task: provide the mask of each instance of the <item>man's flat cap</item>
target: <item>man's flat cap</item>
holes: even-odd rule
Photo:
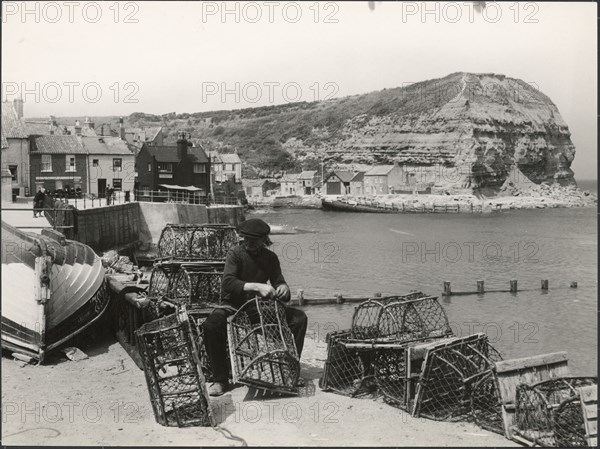
[[[238,227],[238,231],[240,235],[250,237],[260,237],[267,236],[270,232],[270,227],[267,223],[262,220],[257,218],[253,218],[245,221],[241,223]]]

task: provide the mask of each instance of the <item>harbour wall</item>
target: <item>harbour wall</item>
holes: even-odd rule
[[[208,207],[204,205],[169,203],[134,202],[130,203],[81,210],[75,209],[58,212],[55,218],[55,224],[65,224],[72,225],[73,229],[65,229],[64,233],[68,238],[79,241],[88,245],[98,252],[134,244],[143,247],[158,243],[162,230],[166,224],[198,224],[207,223],[214,224],[221,223],[236,226],[244,220],[244,210],[242,206],[228,206]]]

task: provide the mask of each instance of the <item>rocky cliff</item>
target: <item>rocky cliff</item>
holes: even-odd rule
[[[422,183],[448,190],[479,190],[485,193],[497,191],[516,173],[527,182],[571,185],[575,183],[570,167],[575,154],[569,131],[557,108],[547,96],[523,81],[493,74],[454,73],[443,78],[416,83],[408,86],[337,99],[311,103],[300,103],[238,110],[162,116],[132,114],[127,122],[137,126],[162,124],[168,140],[179,131],[189,132],[202,145],[224,145],[237,148],[246,167],[277,169],[316,168],[322,158],[330,169],[336,165],[388,163],[399,162],[407,171],[407,182]]]

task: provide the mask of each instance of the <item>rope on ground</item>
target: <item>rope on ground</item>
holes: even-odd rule
[[[47,427],[40,427],[38,428],[34,428],[26,429],[10,434],[4,436],[4,438],[6,438],[23,433],[36,430],[48,430],[52,431],[56,433],[56,435],[52,436],[50,436],[50,438],[54,438],[60,436],[61,432],[56,429]]]
[[[213,425],[214,430],[220,433],[226,438],[232,440],[237,441],[241,443],[242,447],[247,447],[248,445],[246,441],[242,438],[235,435],[225,427],[218,425],[214,426]]]

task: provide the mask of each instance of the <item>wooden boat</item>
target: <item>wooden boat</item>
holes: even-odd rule
[[[57,231],[43,230],[41,235],[27,233],[2,221],[2,302],[1,335],[3,347],[27,355],[42,362],[46,354],[81,332],[98,319],[108,307],[109,299],[105,279],[105,270],[99,257],[87,245],[67,239]]]
[[[323,198],[322,201],[322,208],[325,210],[335,211],[354,212],[384,213],[401,213],[403,210],[388,208],[384,208],[376,206],[373,206],[340,200],[331,200]]]

